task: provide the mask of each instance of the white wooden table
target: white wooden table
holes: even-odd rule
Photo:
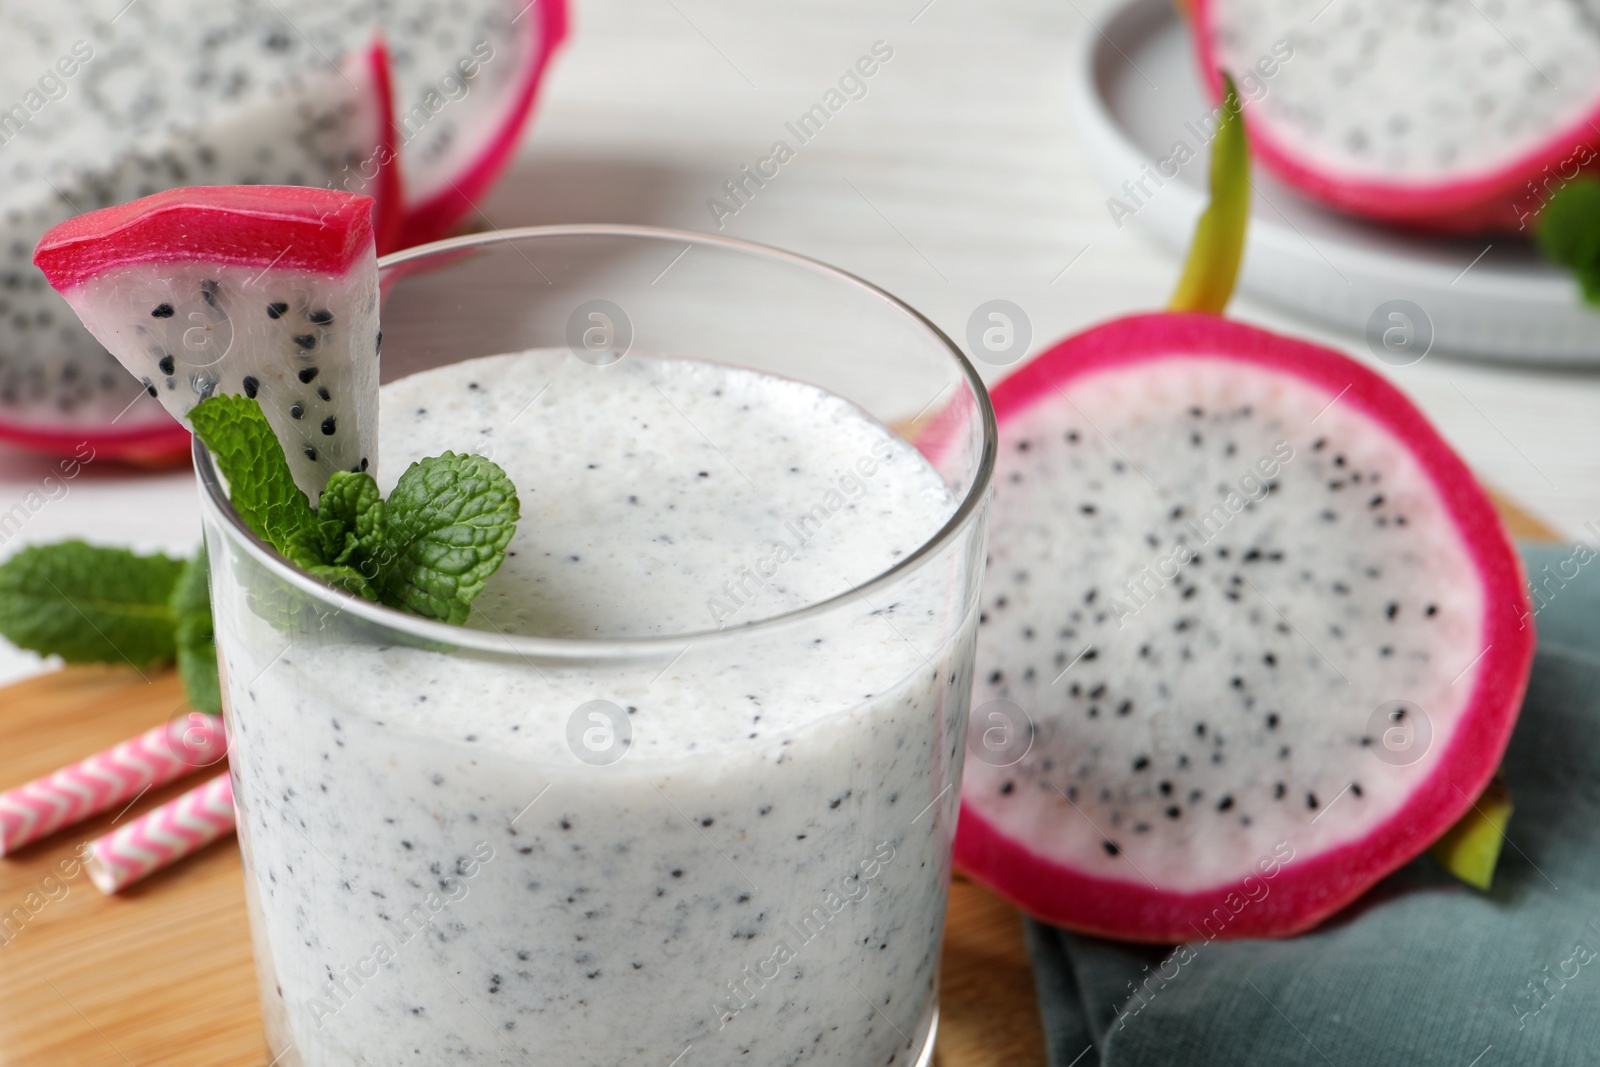
[[[610,221],[712,230],[787,247],[864,275],[910,301],[959,340],[976,305],[1000,297],[1026,309],[1037,347],[1106,317],[1161,305],[1176,278],[1176,264],[1129,226],[1118,231],[1077,144],[1071,116],[1070,62],[1106,5],[1084,0],[575,0],[573,36],[543,90],[542,111],[511,175],[482,205],[481,227]],[[1431,356],[1414,367],[1387,371],[1430,413],[1477,471],[1566,536],[1597,539],[1582,527],[1600,513],[1600,375],[1486,367]],[[187,552],[199,539],[193,475],[114,471],[103,465],[73,482],[69,494],[43,507],[0,552],[71,536]],[[877,41],[893,52],[864,83],[866,95],[849,101],[803,144],[786,126],[823,98]],[[707,200],[727,196],[722,185],[770,154],[774,141],[785,140],[795,155],[735,213],[716,218]],[[48,463],[0,450],[0,512],[40,485]],[[1244,299],[1231,308],[1237,317],[1314,337],[1367,359],[1360,338],[1327,335]],[[41,670],[37,658],[0,649],[0,682]]]

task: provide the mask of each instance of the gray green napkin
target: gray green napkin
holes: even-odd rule
[[[1462,886],[1425,856],[1397,872],[1318,930],[1289,940],[1198,943],[1174,979],[1142,1002],[1130,993],[1173,949],[1113,943],[1029,921],[1027,931],[1051,1067],[1411,1065],[1415,1067],[1600,1064],[1600,558],[1579,566],[1577,578],[1560,586],[1537,615],[1539,645],[1525,706],[1502,766],[1516,806],[1490,894]],[[1537,582],[1574,555],[1570,545],[1524,549],[1529,575]]]

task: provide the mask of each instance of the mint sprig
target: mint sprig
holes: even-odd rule
[[[0,633],[17,646],[74,663],[127,663],[139,668],[177,661],[190,705],[201,711],[220,712],[220,696],[204,553],[190,562],[160,554],[140,555],[125,549],[93,546],[78,539],[24,549],[0,566]]]
[[[502,468],[482,456],[447,453],[417,461],[403,473],[388,501],[383,500],[374,478],[364,472],[338,472],[331,477],[314,512],[294,483],[280,445],[255,400],[236,394],[210,397],[190,411],[190,422],[227,480],[231,500],[245,522],[295,566],[337,588],[424,617],[461,625],[469,617],[471,604],[503,561],[521,511],[515,487]]]
[[[402,476],[388,502],[366,472],[338,472],[331,477],[314,511],[292,478],[280,444],[255,400],[231,395],[208,398],[191,411],[190,420],[227,481],[231,502],[247,524],[293,564],[336,588],[425,617],[461,624],[469,617],[471,604],[503,561],[521,512],[516,490],[506,472],[486,458],[449,452],[414,463]],[[76,663],[176,664],[190,704],[199,711],[221,712],[221,698],[205,550],[190,561],[73,541],[25,548],[0,567],[0,634],[18,646]]]

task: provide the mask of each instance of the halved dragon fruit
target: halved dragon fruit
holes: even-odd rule
[[[1253,149],[1277,174],[1310,197],[1338,210],[1392,223],[1444,231],[1525,230],[1554,190],[1600,159],[1600,30],[1593,4],[1558,0],[1526,0],[1496,7],[1465,0],[1345,0],[1311,11],[1300,0],[1194,0],[1196,42],[1215,99],[1223,97],[1219,68],[1251,75],[1245,86],[1259,86],[1249,106]]]
[[[354,194],[303,187],[246,186],[179,188],[67,220],[51,229],[36,248],[35,262],[96,338],[137,378],[142,389],[180,420],[206,395],[238,392],[257,398],[284,447],[297,483],[315,502],[332,471],[370,469],[375,462],[378,366],[381,339],[371,198]]]
[[[1057,924],[1138,941],[1278,936],[1310,928],[1425,849],[1468,810],[1494,773],[1520,706],[1534,645],[1520,565],[1487,495],[1422,414],[1384,379],[1338,353],[1207,314],[1163,313],[1116,320],[1059,343],[993,390],[1001,442],[978,646],[978,663],[956,856],[961,867],[1032,913]]]
[[[53,4],[0,6],[8,56],[0,77],[0,143],[8,149],[0,169],[0,246],[10,258],[0,263],[0,439],[47,451],[69,450],[87,439],[102,457],[159,455],[187,447],[187,433],[164,416],[68,313],[27,258],[47,228],[73,215],[187,184],[275,184],[323,186],[375,197],[379,251],[443,235],[507,163],[547,60],[565,32],[565,0],[283,0],[264,5],[233,5],[187,0],[112,6],[85,0],[59,0]],[[387,53],[371,45],[376,30],[388,43]]]

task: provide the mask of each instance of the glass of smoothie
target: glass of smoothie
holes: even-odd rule
[[[853,276],[792,254],[716,237],[623,227],[561,227],[473,235],[385,259],[378,479],[386,492],[412,460],[450,450],[491,456],[518,485],[522,517],[508,556],[462,627],[422,619],[344,595],[293,570],[239,521],[203,448],[197,451],[240,834],[269,1053],[277,1065],[407,1064],[910,1065],[931,1060],[942,931],[959,797],[995,428],[982,383],[952,342],[914,309]]]

